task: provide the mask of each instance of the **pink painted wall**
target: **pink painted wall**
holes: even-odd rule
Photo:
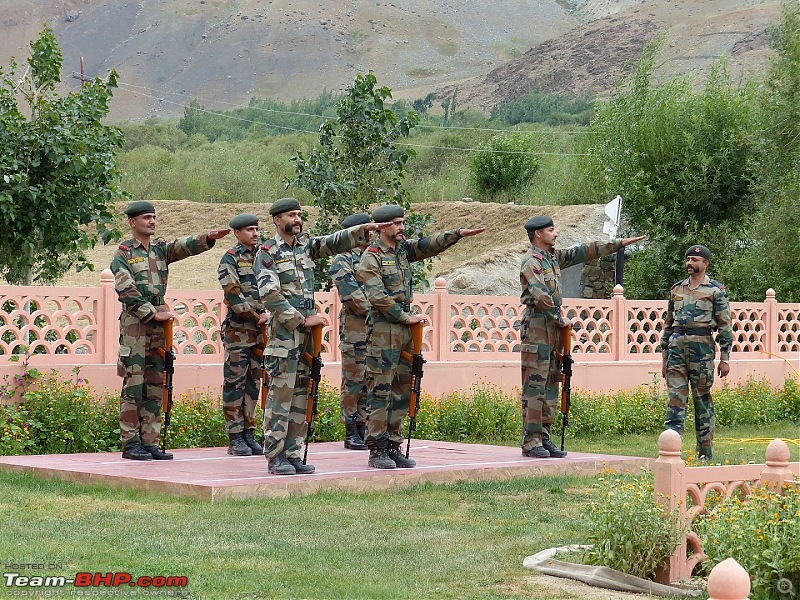
[[[118,391],[122,382],[116,375],[119,305],[113,287],[113,275],[106,269],[97,288],[81,288],[0,286],[0,377],[22,372],[20,364],[8,361],[14,348],[22,344],[43,348],[46,353],[33,356],[30,364],[44,370],[55,369],[67,375],[77,366],[95,388]],[[425,331],[424,351],[427,361],[423,389],[436,396],[483,382],[496,385],[511,394],[520,387],[518,323],[523,312],[518,297],[450,295],[443,279],[437,279],[433,293],[416,295],[414,305],[431,320]],[[573,338],[574,388],[595,391],[629,389],[652,382],[654,372],[660,377],[661,359],[657,351],[666,301],[628,300],[619,285],[612,300],[565,299],[566,313],[581,324]],[[766,378],[777,386],[800,370],[800,304],[778,304],[771,289],[762,303],[732,303],[735,339],[729,380],[735,382],[753,375]],[[219,332],[225,313],[221,290],[178,290],[167,295],[167,305],[181,316],[174,330],[178,355],[174,384],[177,395],[195,388],[221,390],[223,350]],[[339,300],[334,292],[317,293],[318,307],[328,318],[323,351],[324,376],[338,386],[339,378],[338,322]]]

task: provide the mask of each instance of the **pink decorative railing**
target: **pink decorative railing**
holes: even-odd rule
[[[105,271],[98,288],[72,288],[0,286],[0,354],[7,359],[19,345],[29,345],[31,350],[51,356],[54,363],[99,364],[110,362],[116,352],[119,308],[110,272]],[[414,303],[416,309],[430,318],[431,324],[425,331],[425,354],[430,361],[466,361],[507,360],[509,355],[519,351],[519,324],[523,310],[517,297],[451,295],[446,291],[444,279],[437,279],[433,294],[417,294]],[[580,361],[653,360],[658,351],[666,302],[624,299],[622,287],[618,285],[611,300],[565,299],[566,314],[577,322],[573,352],[580,355]],[[800,306],[776,303],[773,290],[768,290],[764,303],[733,303],[734,339],[733,354],[791,355],[800,351]],[[218,362],[223,350],[220,338],[220,326],[225,313],[221,290],[177,290],[168,292],[166,300],[168,307],[180,315],[176,328],[176,344],[180,354],[192,354],[198,362]],[[340,303],[336,292],[321,292],[316,295],[318,307],[328,318],[323,356],[328,361],[338,361],[338,314]]]
[[[777,492],[782,491],[785,484],[793,482],[800,477],[800,463],[789,463],[790,452],[785,442],[780,439],[772,440],[765,451],[765,464],[730,465],[687,468],[681,456],[681,437],[676,431],[665,430],[658,439],[659,456],[653,464],[655,500],[663,506],[666,514],[677,509],[683,522],[689,526],[688,532],[659,574],[659,581],[663,583],[673,583],[690,577],[695,566],[706,558],[700,538],[690,527],[696,517],[707,512],[707,500],[712,493],[719,498],[727,498],[737,492],[746,497],[757,487],[766,487]]]

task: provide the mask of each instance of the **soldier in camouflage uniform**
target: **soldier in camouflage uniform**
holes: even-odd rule
[[[254,272],[255,253],[259,237],[258,216],[243,213],[235,216],[229,223],[238,242],[236,246],[226,252],[221,259],[218,270],[218,278],[224,292],[224,302],[228,308],[226,317],[222,325],[222,332],[225,355],[223,366],[224,379],[223,388],[223,409],[229,441],[228,454],[236,456],[262,455],[263,449],[253,436],[256,425],[255,412],[263,372],[262,353],[253,351],[265,346],[260,326],[267,322],[268,316],[260,299]]]
[[[314,298],[314,260],[347,251],[368,241],[369,232],[379,229],[378,225],[370,223],[343,230],[327,236],[311,237],[302,233],[301,206],[295,198],[284,198],[274,202],[270,209],[277,232],[275,236],[261,245],[256,258],[256,277],[260,295],[265,307],[271,314],[264,362],[271,378],[264,424],[265,436],[264,454],[269,461],[269,473],[281,475],[305,474],[314,473],[314,466],[301,462],[300,451],[307,429],[305,421],[309,367],[301,359],[304,353],[311,352],[310,327],[325,323],[324,316],[317,314]]]
[[[562,354],[560,328],[571,326],[571,320],[562,313],[561,269],[607,255],[644,238],[644,236],[606,243],[594,242],[578,245],[566,250],[554,250],[558,235],[551,216],[536,216],[524,224],[531,244],[522,262],[520,273],[521,301],[524,306],[521,328],[522,415],[523,423],[522,456],[535,458],[564,457],[567,453],[557,448],[550,440],[550,431],[555,419],[561,375],[561,365],[555,353]]]
[[[345,449],[367,450],[364,440],[367,413],[366,408],[367,389],[365,380],[366,324],[367,313],[370,307],[363,290],[355,275],[365,244],[348,252],[339,254],[333,259],[329,271],[332,280],[336,286],[342,304],[339,314],[339,345],[341,356],[341,417],[346,429],[344,444]],[[342,221],[342,227],[346,228],[370,222],[370,216],[366,213],[358,213],[349,216]]]
[[[697,454],[702,460],[711,461],[714,432],[714,409],[711,393],[714,377],[714,365],[716,345],[711,332],[717,331],[716,342],[720,346],[719,376],[725,378],[729,373],[729,357],[733,342],[732,324],[727,292],[723,284],[708,277],[706,272],[711,256],[709,249],[701,245],[694,245],[685,254],[688,277],[674,284],[671,290],[661,340],[661,349],[663,354],[662,375],[666,380],[668,388],[668,403],[664,429],[671,429],[683,436],[690,383],[693,395]]]
[[[446,231],[433,236],[409,241],[404,238],[404,209],[397,205],[386,205],[376,209],[371,216],[375,222],[389,224],[363,254],[357,272],[357,278],[363,283],[366,296],[371,306],[368,315],[366,364],[368,392],[368,415],[366,445],[370,448],[369,467],[386,469],[415,467],[416,462],[405,457],[400,450],[403,421],[408,413],[411,389],[410,364],[400,358],[402,352],[414,353],[409,325],[426,321],[425,315],[410,313],[412,297],[412,275],[410,263],[435,256],[465,237],[480,234],[485,228]]]
[[[214,246],[215,241],[230,233],[228,228],[196,236],[191,236],[168,242],[159,238],[151,240],[155,232],[155,209],[151,202],[139,201],[130,204],[125,210],[133,238],[120,244],[112,259],[111,268],[115,276],[115,289],[122,304],[120,319],[120,344],[117,374],[124,378],[120,403],[120,432],[124,458],[136,460],[168,460],[173,458],[171,453],[162,452],[158,446],[161,420],[164,360],[158,352],[166,349],[162,322],[176,318],[175,314],[168,311],[164,302],[170,263],[201,253]]]

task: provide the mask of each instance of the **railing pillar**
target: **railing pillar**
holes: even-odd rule
[[[783,488],[784,484],[793,481],[793,475],[790,470],[789,466],[790,452],[786,443],[778,437],[768,444],[765,455],[765,467],[761,475],[761,483],[774,492],[781,493]]]
[[[770,288],[766,291],[765,304],[765,338],[766,351],[774,355],[778,353],[780,348],[780,330],[778,305],[776,299],[776,294],[774,289]]]
[[[685,464],[681,457],[682,440],[679,434],[672,430],[665,430],[658,439],[659,455],[653,465],[655,502],[663,507],[665,514],[669,514],[677,508],[680,512],[681,521],[686,519],[686,503]],[[662,583],[670,584],[676,581],[690,576],[686,563],[687,549],[686,537],[684,535],[681,542],[674,551],[665,564],[656,574],[656,580]]]
[[[451,329],[449,304],[450,306],[449,294],[446,288],[446,280],[442,277],[437,277],[434,282],[434,295],[435,295],[433,322],[432,348],[433,352],[433,360],[443,361],[449,358],[450,329]]]
[[[728,558],[714,567],[710,573],[707,582],[707,590],[710,600],[748,600],[751,589],[750,577],[745,569],[734,558]]]
[[[99,364],[115,364],[117,360],[117,349],[119,338],[117,297],[114,285],[114,273],[109,269],[105,269],[101,272],[100,283],[101,293],[96,316],[98,329],[97,351],[101,359]]]
[[[613,299],[614,303],[613,318],[613,341],[611,346],[612,354],[611,360],[619,361],[623,359],[626,353],[628,329],[628,318],[623,285],[617,284],[613,289]]]

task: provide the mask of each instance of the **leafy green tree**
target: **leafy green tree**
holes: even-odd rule
[[[800,302],[800,265],[796,256],[800,240],[800,181],[797,176],[800,166],[800,4],[788,2],[783,5],[781,21],[770,30],[771,55],[767,74],[758,94],[760,127],[755,137],[758,143],[757,163],[759,168],[753,172],[759,201],[754,234],[746,240],[730,264],[725,275],[726,284],[741,291],[744,300],[762,300],[767,288],[775,289],[779,302]]]
[[[105,81],[97,79],[84,85],[80,91],[59,98],[54,89],[60,80],[62,56],[52,30],[46,27],[32,44],[28,67],[22,75],[17,74],[18,64],[13,60],[7,70],[0,68],[0,218],[4,232],[0,238],[0,274],[11,284],[50,283],[74,266],[93,268],[84,252],[101,240],[107,243],[120,237],[111,203],[127,196],[120,187],[120,173],[117,168],[115,151],[124,144],[120,130],[102,124],[100,120],[108,114],[108,103],[118,76],[113,71]],[[19,97],[27,106],[28,119],[19,107]]]
[[[341,221],[350,214],[366,211],[373,205],[396,203],[410,210],[411,204],[403,184],[407,162],[416,155],[412,147],[398,145],[399,140],[408,137],[418,118],[413,111],[401,120],[385,103],[391,97],[391,90],[384,86],[378,86],[376,77],[371,70],[366,75],[358,74],[336,106],[336,119],[327,120],[320,128],[319,145],[307,154],[299,152],[290,159],[295,163],[296,177],[286,181],[286,187],[301,188],[307,190],[321,210],[313,231],[320,235],[330,233],[340,228]],[[429,217],[409,212],[406,217],[409,236],[421,234]],[[327,274],[327,261],[317,261],[317,284],[328,289],[331,281]]]
[[[683,253],[692,243],[704,243],[713,251],[715,268],[739,250],[739,241],[748,239],[750,219],[753,207],[754,95],[752,86],[733,86],[723,62],[714,67],[703,90],[696,93],[689,78],[672,79],[658,86],[651,81],[661,40],[646,46],[633,77],[608,103],[599,106],[590,127],[592,133],[590,148],[600,197],[612,198],[619,193],[623,199],[623,219],[629,231],[648,235],[650,239],[645,249],[635,255],[626,272],[626,288],[632,297],[663,298],[674,282],[684,276]]]
[[[497,135],[479,146],[478,150],[472,157],[470,161],[470,173],[472,179],[480,191],[492,196],[502,191],[512,191],[520,189],[532,180],[539,168],[538,158],[533,154],[537,147],[531,133],[521,133],[517,132]]]

